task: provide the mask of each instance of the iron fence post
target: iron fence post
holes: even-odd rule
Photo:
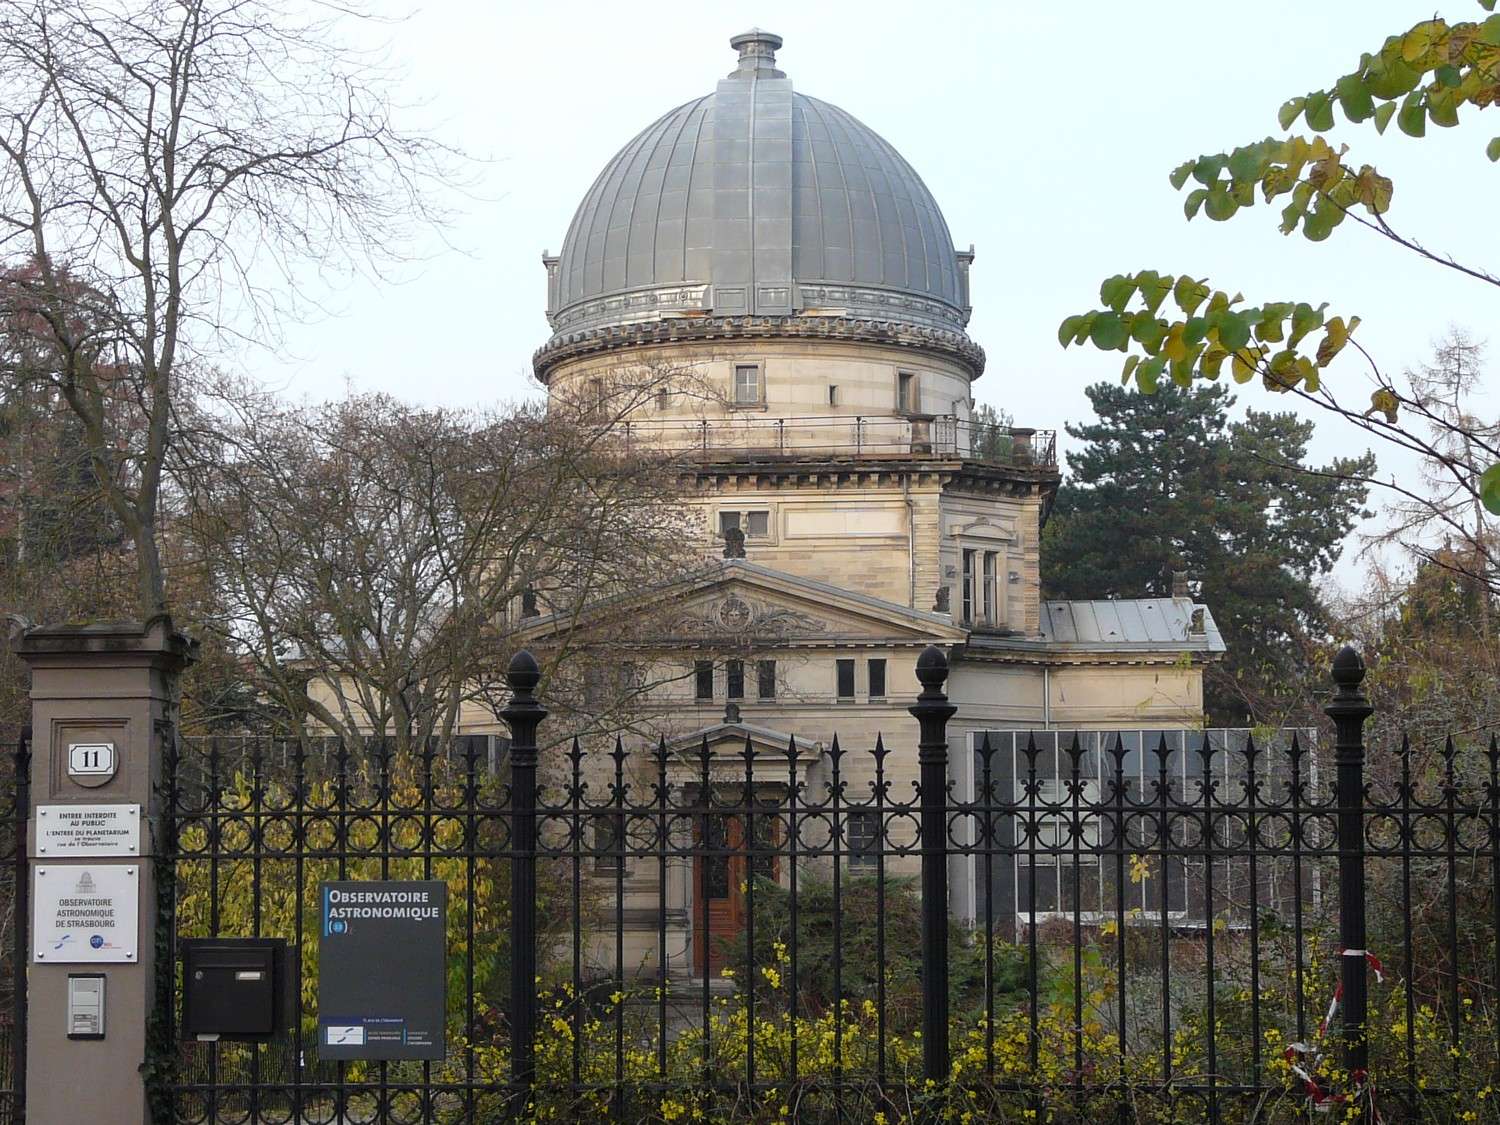
[[[1334,658],[1331,676],[1337,688],[1325,712],[1335,725],[1336,806],[1339,861],[1339,918],[1342,1062],[1356,1085],[1362,1084],[1368,1071],[1365,869],[1364,811],[1364,760],[1363,724],[1374,710],[1360,689],[1366,671],[1362,660],[1352,647],[1346,645]]]
[[[922,967],[924,1077],[938,1083],[946,1079],[950,1071],[949,1040],[947,864],[947,782],[948,748],[946,724],[956,711],[943,690],[948,673],[948,660],[939,648],[930,645],[919,657],[915,671],[923,689],[909,710],[920,725],[919,747]]]
[[[512,807],[511,860],[511,982],[510,1011],[513,1083],[523,1092],[529,1089],[534,1077],[534,1048],[537,1020],[536,950],[537,944],[536,899],[537,833],[537,729],[548,713],[534,695],[541,678],[538,662],[527,650],[515,653],[505,673],[512,697],[501,714],[511,730],[511,803]]]

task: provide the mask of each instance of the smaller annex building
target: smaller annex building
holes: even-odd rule
[[[628,600],[599,606],[584,619],[541,616],[526,622],[522,639],[543,646],[567,631],[601,637],[599,656],[648,686],[624,741],[637,784],[652,784],[651,749],[664,743],[673,756],[668,781],[685,793],[744,776],[747,745],[782,763],[764,782],[764,804],[773,809],[798,785],[868,796],[877,782],[908,796],[916,778],[915,661],[924,647],[937,644],[950,658],[952,783],[960,794],[974,785],[969,732],[1004,729],[1139,729],[1201,726],[1203,666],[1225,650],[1209,608],[1186,596],[1107,602],[1043,601],[1039,582],[1041,532],[1059,481],[1053,434],[975,422],[974,386],[985,372],[985,352],[967,335],[973,250],[956,250],[939,206],[916,172],[887,141],[846,111],[799,91],[777,64],[780,37],[757,29],[732,38],[739,62],[713,90],[666,112],[620,149],[587,190],[557,255],[544,254],[551,337],[534,356],[535,373],[556,399],[573,402],[634,371],[681,372],[619,423],[632,447],[669,451],[704,557],[702,570],[638,597],[657,625],[654,635],[610,631],[609,618],[632,613]],[[643,928],[629,961],[653,970],[657,903],[673,912],[669,972],[703,973],[716,954],[694,929],[704,910],[693,888],[710,886],[711,930],[720,935],[743,919],[743,862],[731,854],[753,829],[731,817],[716,826],[731,853],[706,874],[681,863],[663,879],[653,863],[625,873]],[[841,820],[841,853],[857,866],[860,838],[874,823],[853,814]],[[973,912],[973,875],[954,871],[953,905]]]

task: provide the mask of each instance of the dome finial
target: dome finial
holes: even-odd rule
[[[729,77],[760,78],[783,78],[786,74],[775,67],[775,52],[784,43],[780,36],[756,27],[732,37],[729,45],[739,51],[739,64]]]

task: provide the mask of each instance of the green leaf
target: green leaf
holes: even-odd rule
[[[1174,298],[1185,316],[1192,316],[1200,305],[1208,298],[1210,290],[1203,282],[1194,280],[1189,275],[1184,275],[1178,279],[1174,289]]]
[[[1182,336],[1185,345],[1190,348],[1195,346],[1204,340],[1210,325],[1208,320],[1203,317],[1191,317],[1185,323]]]
[[[1061,323],[1058,330],[1057,337],[1060,345],[1065,348],[1072,343],[1084,319],[1084,315],[1073,315],[1065,318]]]
[[[1428,111],[1430,118],[1434,124],[1444,128],[1450,128],[1459,124],[1458,111],[1458,93],[1446,87],[1428,92]]]
[[[1169,180],[1175,190],[1180,190],[1194,170],[1195,160],[1188,160],[1173,170],[1169,175]]]
[[[1216,322],[1219,342],[1222,347],[1232,352],[1237,351],[1250,343],[1251,328],[1239,314],[1227,311],[1220,314]]]
[[[1500,464],[1492,466],[1484,471],[1479,478],[1479,483],[1481,498],[1486,509],[1493,514],[1500,514]]]
[[[1143,362],[1134,370],[1138,388],[1145,393],[1154,393],[1158,388],[1159,379],[1166,365],[1166,358],[1158,356]]]
[[[1343,110],[1349,121],[1356,123],[1366,120],[1374,114],[1374,107],[1371,94],[1360,75],[1356,73],[1339,79],[1336,87]]]
[[[1137,365],[1142,361],[1140,355],[1130,354],[1126,359],[1124,363],[1121,381],[1122,385],[1128,384],[1132,374]]]
[[[1193,178],[1203,185],[1208,186],[1212,185],[1217,179],[1226,162],[1226,157],[1222,154],[1200,156],[1192,169]]]
[[[1306,101],[1306,118],[1308,126],[1317,132],[1323,132],[1333,127],[1334,122],[1332,100],[1327,92],[1317,91],[1308,95]]]
[[[1294,97],[1283,104],[1278,113],[1278,120],[1280,127],[1284,130],[1288,130],[1305,108],[1307,99],[1300,97]]]
[[[1374,112],[1374,120],[1378,132],[1382,135],[1398,108],[1394,101],[1388,101],[1377,107]]]
[[[1325,240],[1330,236],[1335,225],[1334,216],[1337,212],[1319,210],[1305,217],[1302,226],[1304,237],[1311,241],[1318,242]]]
[[[1500,15],[1495,15],[1484,21],[1480,26],[1478,37],[1479,41],[1489,46],[1500,46]],[[1493,4],[1488,8],[1493,11]]]
[[[1496,0],[1477,0],[1486,11],[1494,11],[1496,3]]]
[[[1402,132],[1412,137],[1419,138],[1425,136],[1426,126],[1426,116],[1422,102],[1421,92],[1412,92],[1404,101],[1397,115],[1398,125]]]
[[[1195,218],[1202,206],[1209,198],[1210,194],[1209,189],[1200,187],[1189,193],[1184,202],[1184,212],[1187,219],[1191,220]]]
[[[1102,350],[1112,350],[1122,347],[1127,343],[1129,336],[1127,327],[1118,314],[1106,311],[1098,313],[1090,327],[1090,338],[1096,347]]]
[[[1209,191],[1205,207],[1205,213],[1209,219],[1218,222],[1226,221],[1236,213],[1240,205],[1232,196],[1223,183],[1217,183]]]
[[[1386,100],[1398,98],[1414,90],[1421,82],[1422,72],[1404,62],[1400,56],[1389,59],[1381,57],[1373,59],[1365,77],[1366,86],[1374,97]]]
[[[1304,302],[1297,304],[1292,314],[1291,331],[1288,340],[1289,348],[1294,348],[1309,333],[1321,327],[1324,322],[1324,311],[1327,307],[1326,303],[1315,308]]]
[[[1490,141],[1486,149],[1486,153],[1490,161],[1495,162],[1500,162],[1500,135]]]
[[[1117,313],[1122,312],[1134,294],[1136,286],[1135,278],[1124,275],[1115,275],[1101,284],[1100,291],[1100,301]]]
[[[1230,175],[1237,183],[1258,179],[1267,161],[1263,145],[1259,143],[1238,147],[1230,154],[1227,166]]]
[[[1459,67],[1448,64],[1436,68],[1433,73],[1434,79],[1443,86],[1451,89],[1456,88],[1462,83],[1462,75]]]
[[[1284,312],[1274,317],[1268,316],[1262,319],[1261,323],[1255,329],[1256,338],[1263,343],[1272,343],[1281,342],[1284,338],[1283,322],[1285,314]]]
[[[1145,308],[1154,318],[1166,297],[1171,293],[1174,279],[1171,275],[1162,275],[1152,271],[1142,271],[1137,278],[1140,295]]]

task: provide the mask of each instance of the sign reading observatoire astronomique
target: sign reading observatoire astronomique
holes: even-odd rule
[[[318,988],[318,1055],[324,1059],[442,1060],[445,1056],[446,991],[446,884],[441,881],[378,881],[330,881],[320,884],[321,899]]]

